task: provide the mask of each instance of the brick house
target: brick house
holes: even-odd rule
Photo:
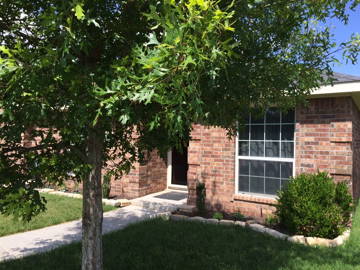
[[[308,106],[298,107],[286,114],[272,109],[268,110],[262,119],[249,119],[248,123],[235,139],[227,139],[225,129],[193,125],[192,139],[184,153],[169,151],[167,160],[163,160],[154,152],[145,164],[137,164],[130,174],[119,180],[112,181],[112,195],[128,198],[133,198],[167,189],[180,189],[188,191],[188,204],[195,205],[195,191],[196,181],[205,182],[207,195],[207,204],[209,208],[231,212],[238,212],[260,218],[264,217],[273,211],[276,200],[276,192],[288,183],[289,177],[304,172],[326,171],[337,181],[346,181],[354,198],[360,197],[360,77],[351,76],[337,73],[335,77],[336,81],[333,86],[324,86],[314,91],[310,97]]]

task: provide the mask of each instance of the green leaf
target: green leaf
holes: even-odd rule
[[[77,4],[73,10],[75,13],[76,18],[81,21],[84,20],[85,17],[84,10],[82,7],[83,4]]]
[[[4,46],[0,46],[0,52],[1,52],[5,54],[10,57],[12,57],[12,55],[9,49]]]
[[[196,65],[196,63],[193,59],[191,55],[187,56],[187,57],[183,63],[184,68],[185,67],[190,64],[192,64]]]

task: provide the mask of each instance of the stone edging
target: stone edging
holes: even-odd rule
[[[77,193],[71,193],[59,191],[57,191],[53,189],[48,188],[44,188],[42,189],[38,189],[39,192],[52,194],[69,197],[73,198],[77,198],[82,199],[82,195]],[[105,205],[109,205],[115,207],[124,207],[130,205],[131,205],[131,202],[129,200],[125,199],[116,199],[118,200],[112,199],[102,199],[102,201]]]
[[[249,228],[255,231],[267,234],[280,239],[286,240],[290,242],[297,243],[309,246],[317,246],[334,247],[342,245],[350,236],[350,229],[347,229],[343,234],[339,236],[334,239],[329,239],[314,237],[305,237],[302,235],[298,235],[290,236],[264,226],[260,224],[256,223],[252,220],[246,222],[242,221],[225,220],[221,220],[213,219],[212,218],[208,219],[198,216],[193,217],[189,217],[184,215],[173,214],[170,216],[170,220],[177,221],[183,220],[190,221],[194,221],[212,224],[229,225],[235,225]]]

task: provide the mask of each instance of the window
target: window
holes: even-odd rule
[[[238,192],[245,192],[274,195],[288,183],[289,177],[293,175],[295,116],[294,111],[283,113],[275,109],[268,109],[263,117],[257,118],[250,116],[247,124],[240,128],[238,135],[237,164],[237,178],[238,176],[237,188]]]

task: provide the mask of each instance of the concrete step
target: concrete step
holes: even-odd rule
[[[160,202],[148,200],[133,200],[132,203],[132,205],[140,207],[145,209],[152,210],[159,212],[172,212],[176,210],[181,206],[179,205],[175,205],[171,203],[164,202]]]
[[[142,208],[159,212],[171,212],[175,211],[180,207],[187,204],[187,192],[181,191],[165,190],[160,192],[151,194],[131,200],[131,204],[135,206],[142,207]]]
[[[171,185],[167,187],[169,188],[167,189],[172,190],[183,191],[187,192],[188,190],[187,186],[173,186]]]

